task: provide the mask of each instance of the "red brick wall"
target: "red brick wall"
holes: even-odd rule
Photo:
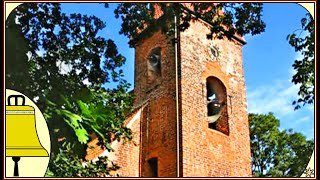
[[[198,21],[191,24],[190,28],[181,34],[181,76],[180,80],[181,90],[179,101],[180,106],[181,136],[182,140],[180,148],[181,174],[185,177],[199,176],[203,177],[208,176],[227,176],[231,177],[244,176],[251,176],[250,143],[246,99],[242,60],[242,45],[236,41],[230,41],[226,39],[210,41],[206,39],[206,34],[210,31],[206,25]],[[158,32],[136,45],[135,58],[135,106],[147,102],[138,119],[133,123],[131,128],[134,132],[136,145],[131,143],[124,145],[118,143],[116,153],[111,156],[122,168],[116,172],[123,176],[150,176],[150,168],[147,160],[158,157],[158,176],[163,177],[177,177],[177,134],[175,84],[175,71],[174,50],[171,39]],[[210,76],[217,77],[224,85],[228,94],[227,104],[229,135],[208,128],[206,96],[206,79]],[[148,69],[147,65],[149,52],[156,47],[161,47],[161,75],[152,84],[148,83]],[[212,60],[208,46],[213,42],[220,49],[220,57],[216,60]]]
[[[158,158],[158,175],[161,177],[177,177],[177,163],[176,159],[177,149],[176,119],[175,92],[175,76],[174,51],[172,45],[172,41],[159,32],[148,38],[142,41],[136,46],[135,57],[135,86],[134,90],[135,98],[134,106],[138,106],[145,103],[146,105],[139,116],[130,127],[134,134],[134,143],[128,143],[124,144],[116,142],[112,143],[112,147],[115,149],[115,153],[109,153],[97,147],[93,150],[88,148],[87,160],[91,160],[102,154],[106,155],[122,168],[114,173],[126,177],[150,176],[150,168],[148,162],[149,158]],[[156,79],[152,84],[148,83],[148,56],[150,51],[157,47],[161,47],[161,76]],[[128,123],[133,120],[129,117]],[[95,144],[95,139],[90,144]]]
[[[181,95],[182,117],[182,141],[183,177],[202,176],[251,176],[250,145],[246,98],[244,79],[242,63],[242,45],[235,41],[230,41],[226,39],[220,40],[206,40],[206,34],[209,33],[209,28],[203,23],[199,21],[191,23],[190,28],[181,34]],[[213,76],[221,80],[224,84],[226,88],[228,97],[227,104],[229,127],[229,136],[208,128],[206,98],[206,77]],[[212,59],[208,48],[210,43],[214,43],[219,48],[220,56],[217,60]]]
[[[128,127],[132,130],[133,134],[133,138],[132,142],[125,142],[127,143],[122,142],[122,141],[113,146],[115,150],[114,156],[111,157],[114,158],[114,162],[118,164],[121,168],[114,174],[117,174],[122,177],[137,177],[139,176],[139,172],[140,144],[140,127],[142,116],[141,114],[143,113],[143,107],[142,109],[135,113],[132,118],[128,119],[127,126]]]
[[[172,46],[172,41],[159,32],[157,32],[149,38],[145,39],[136,46],[135,57],[135,87],[134,91],[135,95],[135,104],[138,104],[148,99],[149,99],[148,105],[144,110],[142,121],[141,136],[141,156],[140,160],[141,164],[141,176],[150,176],[150,168],[148,162],[149,159],[154,158],[158,158],[158,175],[161,177],[176,177],[177,168],[176,161],[177,148],[176,139],[176,117],[175,94],[175,77],[174,50]],[[161,76],[156,79],[152,84],[148,83],[148,70],[147,66],[149,53],[152,49],[157,47],[161,47]]]
[[[119,141],[121,142],[115,141],[111,142],[111,147],[116,151],[112,152],[109,152],[97,145],[98,141],[95,135],[91,136],[92,141],[88,143],[89,148],[87,149],[87,153],[86,160],[95,160],[99,156],[107,156],[109,160],[110,160],[120,166],[120,169],[114,172],[111,172],[111,175],[115,176],[118,175],[122,177],[139,177],[139,169],[140,147],[140,126],[142,115],[141,115],[143,111],[143,107],[139,109],[128,118],[125,123],[127,127],[129,127],[133,132],[133,140],[129,142]]]

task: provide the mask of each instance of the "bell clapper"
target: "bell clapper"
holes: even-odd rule
[[[15,163],[14,168],[14,176],[19,176],[18,163],[18,162],[20,159],[20,157],[12,157],[12,159]]]

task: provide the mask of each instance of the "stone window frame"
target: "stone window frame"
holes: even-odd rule
[[[228,109],[227,102],[228,98],[227,91],[226,87],[220,79],[214,76],[208,76],[206,79],[206,96],[207,114],[208,128],[214,130],[218,131],[226,135],[229,135],[229,124]]]

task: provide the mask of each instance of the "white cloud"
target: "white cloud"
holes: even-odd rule
[[[291,122],[290,126],[291,125],[293,127],[297,127],[307,124],[305,123],[311,124],[311,116],[309,115],[305,115],[301,117],[297,117],[296,116],[295,121]]]
[[[265,114],[269,112],[273,112],[276,116],[277,115],[282,117],[294,112],[294,107],[292,104],[293,100],[295,100],[297,96],[298,89],[298,85],[294,85],[286,86],[287,82],[275,82],[274,84],[262,86],[254,89],[248,88],[247,96],[248,102],[248,111],[252,113],[256,113]]]
[[[308,122],[310,120],[310,116],[305,116],[303,117],[297,121],[303,123],[304,122]]]
[[[273,112],[276,118],[280,119],[280,129],[292,129],[305,135],[309,139],[313,138],[314,132],[314,105],[307,105],[298,110],[294,110],[294,105],[291,103],[298,98],[299,85],[295,85],[286,79],[282,80],[276,79],[272,84],[268,84],[261,86],[253,88],[254,87],[247,87],[248,113],[266,114],[269,112]],[[288,73],[291,75],[291,71]]]

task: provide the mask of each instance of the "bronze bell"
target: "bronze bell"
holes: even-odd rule
[[[8,104],[6,107],[6,156],[11,157],[15,163],[14,172],[14,176],[19,176],[18,169],[18,162],[20,159],[20,157],[48,157],[49,155],[47,151],[41,144],[38,137],[35,124],[35,109],[31,106],[25,105],[25,97],[21,95],[10,95],[8,98]],[[13,106],[10,101],[12,98],[15,100],[15,104]],[[22,101],[22,105],[18,105],[18,101],[20,98]]]

